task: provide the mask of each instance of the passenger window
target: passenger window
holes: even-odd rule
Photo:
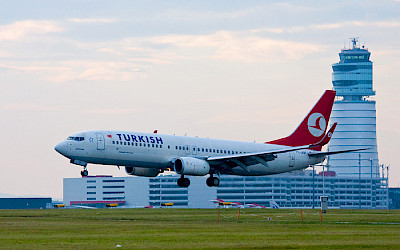
[[[226,150],[224,150],[225,155],[226,154]]]
[[[202,152],[204,152],[204,148],[202,148]]]
[[[230,151],[228,151],[228,154],[230,154]]]
[[[215,149],[213,149],[213,153],[215,153]]]
[[[178,150],[178,146],[176,146],[176,150]]]
[[[129,145],[130,145],[130,142],[126,143]]]
[[[179,146],[179,150],[181,150],[181,146]]]
[[[112,141],[112,144],[115,144],[115,141]]]
[[[204,150],[207,152],[208,152],[208,149]]]
[[[153,143],[152,145],[153,149],[155,147]]]
[[[116,140],[116,144],[119,144],[118,140],[117,142]]]
[[[162,145],[159,145],[160,148],[162,148]]]
[[[168,149],[170,149],[170,145],[168,145]],[[160,146],[161,146],[161,145],[160,144]]]
[[[151,147],[151,144],[148,144],[148,147]]]
[[[200,148],[198,148],[197,151],[200,151]]]
[[[156,145],[155,145],[157,149],[158,147],[157,143]],[[154,148],[154,145],[153,146]]]
[[[219,153],[219,150],[217,148],[217,153]]]

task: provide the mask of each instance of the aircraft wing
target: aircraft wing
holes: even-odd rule
[[[212,156],[205,159],[211,164],[209,165],[219,166],[223,165],[229,168],[232,168],[238,166],[245,170],[245,171],[250,172],[247,167],[253,165],[260,163],[268,167],[267,162],[275,159],[277,154],[305,149],[309,149],[309,146],[301,146],[297,147],[290,147],[286,149],[272,150],[268,151],[248,153],[231,155],[219,156]]]
[[[313,153],[315,152],[309,153],[310,158],[311,157],[317,157],[331,155],[343,153],[359,151],[371,149],[372,148],[360,148],[356,149],[344,150],[337,151],[321,152],[317,152]]]
[[[271,161],[275,159],[277,154],[285,153],[295,151],[307,149],[319,148],[328,143],[337,124],[336,122],[329,130],[321,140],[321,141],[315,144],[293,147],[289,147],[282,149],[271,150],[267,151],[247,153],[231,155],[217,156],[212,156],[205,159],[211,164],[209,165],[219,166],[223,165],[229,168],[232,168],[238,166],[245,170],[246,172],[250,172],[247,167],[253,165],[258,164],[262,164],[268,168],[268,161]]]

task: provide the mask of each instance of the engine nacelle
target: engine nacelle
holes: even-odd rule
[[[174,167],[175,172],[182,175],[186,174],[187,175],[203,176],[209,174],[210,170],[210,166],[208,162],[204,160],[199,159],[190,157],[182,157],[175,160]]]
[[[152,168],[145,168],[139,167],[125,166],[125,170],[127,174],[131,175],[149,177],[155,177],[160,173],[160,169]]]

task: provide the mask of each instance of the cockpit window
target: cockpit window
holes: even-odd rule
[[[71,136],[67,138],[67,140],[82,141],[84,141],[84,137],[73,137]]]

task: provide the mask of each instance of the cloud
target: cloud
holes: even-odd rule
[[[214,33],[199,35],[166,35],[145,37],[125,38],[117,41],[95,42],[86,43],[74,40],[62,41],[68,44],[69,51],[56,50],[56,53],[68,56],[72,60],[42,61],[19,61],[3,63],[0,67],[8,69],[34,73],[36,78],[53,82],[65,82],[77,80],[98,81],[102,80],[111,81],[129,81],[146,78],[146,73],[149,67],[156,65],[178,64],[188,60],[198,60],[205,59],[221,61],[228,61],[249,63],[270,62],[280,62],[290,60],[298,60],[308,54],[317,53],[325,49],[323,45],[319,45],[283,40],[279,40],[263,37],[250,31],[219,31]],[[82,50],[93,55],[100,59],[85,60],[80,57]],[[49,28],[45,31],[57,30]]]
[[[0,41],[23,41],[26,37],[50,33],[59,32],[63,31],[63,28],[56,24],[55,22],[43,20],[26,20],[24,21],[20,21],[5,25],[0,26]]]
[[[367,27],[371,28],[375,27],[380,28],[395,28],[400,27],[400,21],[393,20],[387,21],[379,21],[375,22],[365,21],[354,21],[350,21],[333,23],[321,24],[316,24],[304,26],[297,26],[282,28],[273,28],[267,27],[269,28],[254,29],[250,32],[257,33],[261,32],[278,34],[287,33],[297,33],[306,31],[311,30],[327,30],[338,29],[346,27]]]
[[[96,109],[88,109],[82,110],[83,113],[92,114],[112,115],[121,115],[134,114],[140,112],[140,110],[138,109],[115,109],[105,108],[103,109],[100,108]]]
[[[307,54],[318,52],[324,49],[321,45],[317,45],[288,41],[270,39],[253,35],[248,32],[241,32],[221,31],[213,34],[196,36],[188,35],[170,35],[159,37],[155,37],[147,39],[154,44],[162,44],[177,48],[204,48],[208,47],[213,49],[209,56],[210,57],[215,59],[233,61],[237,61],[249,63],[260,62],[267,62],[287,60],[297,60]],[[207,56],[203,54],[200,56]]]
[[[0,106],[0,110],[9,111],[35,111],[39,112],[48,111],[58,111],[59,109],[59,107],[44,105],[33,103],[13,103],[11,104],[7,104]]]
[[[74,23],[86,24],[101,23],[115,23],[116,21],[116,19],[110,18],[70,18],[66,20]]]
[[[78,80],[96,81],[100,80],[121,81],[127,81],[137,79],[143,77],[143,73],[141,73],[141,69],[136,63],[128,62],[102,61],[73,60],[71,61],[47,62],[32,62],[32,66],[17,66],[0,64],[0,68],[5,68],[20,71],[30,72],[38,75],[41,79],[53,82],[62,82]]]

